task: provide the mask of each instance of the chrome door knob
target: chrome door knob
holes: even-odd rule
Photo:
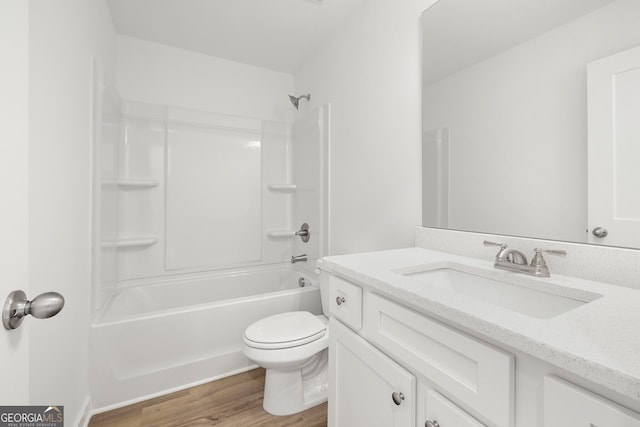
[[[608,234],[608,230],[603,227],[597,227],[592,230],[592,234],[597,237],[600,238],[605,238]]]
[[[339,306],[343,304],[346,301],[344,297],[338,296],[336,298],[336,302]]]
[[[399,392],[393,392],[392,395],[392,399],[395,404],[399,406],[405,398],[404,394],[402,392],[398,393]]]
[[[10,293],[5,302],[2,313],[2,319],[5,329],[9,330],[18,328],[25,317],[30,314],[36,318],[43,319],[53,317],[61,311],[64,305],[65,301],[63,296],[56,292],[47,292],[35,297],[32,301],[27,300],[26,294],[22,290],[17,290]]]
[[[435,420],[431,421],[426,421],[425,423],[425,427],[440,427],[439,423]]]

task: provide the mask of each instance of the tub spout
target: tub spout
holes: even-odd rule
[[[308,261],[307,260],[307,255],[305,254],[301,254],[303,255],[296,255],[291,257],[291,263],[304,262]]]

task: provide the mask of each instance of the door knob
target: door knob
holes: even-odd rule
[[[431,421],[426,421],[425,423],[425,427],[440,427],[439,423],[435,420]]]
[[[26,294],[22,290],[17,290],[10,293],[5,302],[2,313],[2,321],[5,329],[10,330],[18,328],[25,317],[30,314],[34,317],[41,319],[53,317],[62,310],[65,301],[63,296],[56,292],[46,292],[36,297],[32,301],[27,300]]]
[[[405,398],[404,394],[402,392],[398,393],[399,392],[393,392],[392,395],[392,399],[395,404],[399,406]]]
[[[608,230],[603,227],[597,227],[592,230],[592,234],[597,237],[599,238],[603,238],[607,236],[608,234]]]

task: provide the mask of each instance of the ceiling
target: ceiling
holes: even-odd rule
[[[170,46],[292,74],[310,57],[334,31],[348,20],[366,0],[107,0],[117,33]]]

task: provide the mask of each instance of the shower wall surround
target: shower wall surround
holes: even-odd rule
[[[263,183],[288,183],[286,155],[288,148],[288,137],[285,124],[263,122],[258,120],[145,104],[126,102],[123,109],[123,137],[120,158],[122,178],[133,181],[147,181],[156,185],[121,191],[120,236],[140,241],[139,245],[123,245],[119,258],[119,279],[124,280],[165,275],[169,273],[224,268],[259,263],[280,262],[287,251],[287,241],[272,241],[264,239],[263,228],[288,229],[287,194],[262,198]],[[263,210],[270,213],[263,223]]]
[[[98,209],[101,217],[99,231],[101,252],[94,304],[95,309],[102,307],[116,287],[160,277],[287,262],[294,251],[307,252],[311,260],[321,255],[323,242],[317,238],[321,227],[320,200],[320,141],[322,135],[324,108],[293,125],[282,122],[269,121],[128,101],[112,102],[103,101],[100,157],[101,183]],[[313,242],[300,246],[292,237],[302,222],[312,223]],[[117,144],[113,128],[118,122],[115,108],[121,108]],[[299,140],[292,149],[292,130]],[[294,174],[300,183],[292,182]],[[294,157],[305,160],[293,162]]]
[[[329,166],[328,153],[329,120],[330,108],[328,104],[296,120],[292,127],[291,161],[290,166],[291,174],[296,185],[295,196],[292,200],[292,211],[293,225],[296,229],[301,226],[303,220],[311,226],[311,244],[305,243],[300,239],[293,239],[293,254],[301,254],[306,253],[309,259],[317,259],[327,254],[329,246],[328,219],[328,172]],[[307,269],[315,269],[315,263],[307,263]]]
[[[121,100],[114,88],[106,81],[102,67],[95,61],[93,67],[94,96],[93,103],[94,122],[93,126],[94,138],[93,157],[94,178],[92,214],[93,218],[92,231],[93,239],[92,280],[94,288],[92,294],[93,306],[97,308],[109,297],[117,285],[118,277],[118,251],[115,243],[118,238],[119,187],[118,183],[119,173],[118,169],[119,163],[118,158],[120,134]]]
[[[223,266],[261,262],[261,227],[261,121],[248,119],[231,121],[222,117],[212,117],[208,120],[193,121],[194,117],[186,111],[169,108],[167,114],[165,177],[166,186],[165,217],[165,270],[175,270],[197,268],[219,268]]]
[[[263,229],[289,229],[287,210],[291,193],[266,193],[263,201],[263,183],[289,183],[287,164],[289,145],[286,124],[139,103],[125,102],[123,110],[123,136],[120,153],[121,179],[133,182],[148,182],[150,186],[133,186],[121,192],[119,228],[122,237],[141,241],[139,245],[124,245],[120,255],[120,280],[162,275],[172,271],[211,269],[258,263],[279,262],[288,250],[287,241],[264,240]],[[263,220],[263,210],[270,213]]]

